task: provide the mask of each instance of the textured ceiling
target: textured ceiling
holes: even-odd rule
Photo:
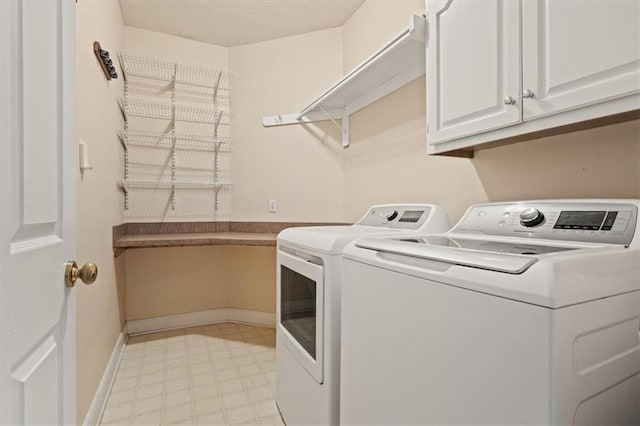
[[[126,25],[187,38],[222,46],[235,46],[341,26],[360,6],[365,0],[120,0],[123,17]]]

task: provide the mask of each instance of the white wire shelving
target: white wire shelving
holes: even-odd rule
[[[148,118],[205,124],[220,125],[229,125],[232,114],[230,111],[221,109],[190,105],[174,105],[170,103],[151,100],[143,98],[128,97],[120,97],[120,107],[125,115],[125,119],[129,119],[132,117],[139,117]]]
[[[174,139],[170,133],[161,133],[131,130],[120,130],[119,137],[126,149],[133,146],[164,149],[173,149],[175,144],[176,149],[213,152],[231,152],[236,142],[230,138],[217,138],[194,135],[176,135]]]
[[[197,182],[165,181],[140,180],[119,180],[118,183],[124,190],[137,189],[169,189],[174,190],[178,189],[195,190],[208,190],[210,189],[217,190],[229,188],[233,185],[229,183]]]
[[[118,55],[123,73],[126,79],[132,80],[132,77],[139,77],[145,79],[151,79],[163,82],[214,90],[229,90],[233,75],[226,71],[203,67],[187,65],[165,61],[128,52],[119,52]]]
[[[119,99],[119,104],[125,120],[124,129],[119,132],[119,138],[124,148],[124,179],[117,181],[125,195],[124,209],[129,210],[130,194],[133,190],[170,190],[171,209],[176,209],[176,190],[208,190],[215,192],[215,210],[218,211],[218,192],[232,188],[229,181],[231,161],[219,162],[219,154],[231,152],[235,143],[229,136],[232,114],[229,110],[229,90],[233,74],[223,70],[180,64],[126,52],[118,53],[124,80],[124,96]],[[140,172],[141,167],[157,167],[157,154],[147,158],[150,149],[166,150],[167,154],[166,171],[152,178]],[[198,164],[184,165],[184,155],[177,166],[177,151],[203,151],[194,162]],[[204,154],[210,155],[210,168],[203,169]],[[210,171],[206,179],[192,179],[203,171]]]

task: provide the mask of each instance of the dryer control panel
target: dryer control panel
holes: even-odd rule
[[[639,200],[631,200],[627,203],[590,200],[572,200],[570,201],[530,201],[514,203],[495,203],[476,205],[469,208],[464,216],[451,232],[491,235],[524,237],[541,239],[631,245],[637,225]]]
[[[357,225],[380,227],[396,229],[415,230],[417,231],[433,223],[441,223],[447,229],[448,219],[446,214],[442,208],[436,205],[418,204],[390,204],[372,206],[369,210],[356,224]]]

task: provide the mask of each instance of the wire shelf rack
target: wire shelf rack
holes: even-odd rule
[[[220,206],[218,194],[221,190],[230,188],[231,160],[229,153],[235,143],[229,136],[232,114],[229,110],[230,100],[229,89],[232,79],[232,73],[217,69],[180,64],[126,52],[118,52],[124,79],[124,96],[118,100],[125,120],[124,129],[118,134],[124,149],[124,179],[117,182],[124,192],[124,209],[129,210],[130,190],[149,190],[162,189],[170,191],[171,210],[176,210],[176,190],[211,190],[215,198],[213,207],[216,214]],[[162,198],[161,192],[147,192]],[[229,205],[223,196],[223,206]]]
[[[162,81],[169,83],[175,82],[177,84],[217,90],[228,90],[231,84],[233,78],[233,74],[227,71],[204,67],[194,66],[165,61],[128,52],[119,52],[118,55],[125,79],[133,76]]]
[[[167,133],[159,133],[130,130],[120,130],[119,137],[125,147],[136,146],[153,148],[172,149],[175,141],[175,147],[196,151],[227,152],[231,151],[236,142],[229,138],[218,138],[193,135],[180,135],[176,134],[175,137]]]
[[[220,109],[199,106],[185,105],[178,105],[141,98],[127,97],[120,97],[120,106],[127,119],[131,116],[196,123],[220,125],[229,125],[233,114],[229,111]]]
[[[137,180],[119,180],[118,183],[124,190],[137,189],[170,189],[195,190],[200,189],[209,190],[213,189],[216,190],[227,189],[234,185],[230,183],[206,182],[189,182],[175,181],[177,182],[165,181]]]

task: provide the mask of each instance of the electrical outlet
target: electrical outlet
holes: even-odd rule
[[[277,204],[275,199],[270,199],[269,202],[269,211],[270,213],[274,213],[277,212]]]

